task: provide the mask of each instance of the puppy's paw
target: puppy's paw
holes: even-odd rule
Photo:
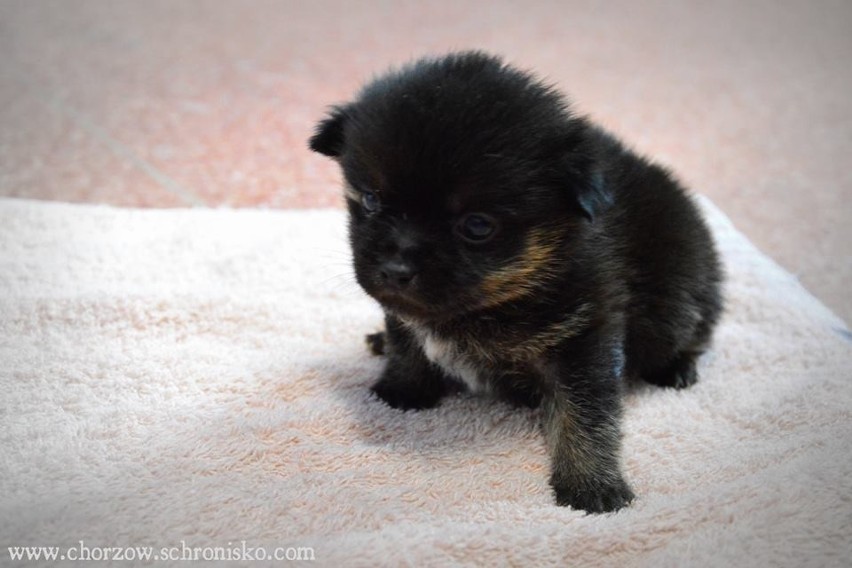
[[[416,384],[398,381],[385,376],[370,388],[372,392],[391,407],[403,410],[419,410],[431,408],[437,405],[440,400],[442,393],[423,389],[418,389]]]
[[[697,382],[698,377],[695,360],[696,355],[691,353],[682,353],[670,366],[663,371],[652,374],[646,377],[647,382],[663,387],[678,389],[688,388]]]
[[[569,506],[574,509],[583,510],[589,513],[601,513],[614,512],[628,505],[634,498],[634,493],[623,479],[619,479],[616,483],[597,485],[589,487],[578,487],[573,485],[553,483],[557,505],[564,506]]]
[[[365,340],[368,347],[373,355],[382,355],[386,354],[385,331],[365,335]]]

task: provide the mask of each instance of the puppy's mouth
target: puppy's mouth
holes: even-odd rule
[[[356,275],[359,283],[366,293],[377,301],[389,312],[406,320],[417,321],[424,324],[445,322],[463,315],[479,305],[479,298],[471,297],[471,291],[463,288],[444,285],[433,290],[434,284],[427,284],[420,273],[404,277],[399,274],[392,276],[382,273],[382,269],[365,270],[362,264],[362,270],[356,270]]]
[[[442,312],[435,305],[431,305],[410,292],[391,288],[380,288],[372,292],[373,297],[377,300],[386,308],[398,315],[425,321],[429,321],[439,319]]]

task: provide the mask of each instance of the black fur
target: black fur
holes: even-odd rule
[[[467,52],[417,62],[373,81],[350,103],[337,107],[318,126],[310,148],[339,160],[347,186],[351,244],[358,283],[386,309],[386,332],[368,337],[373,352],[386,354],[389,363],[372,391],[392,406],[409,410],[432,407],[462,383],[522,406],[543,406],[543,426],[552,461],[551,481],[558,503],[594,512],[616,511],[634,497],[621,470],[619,421],[624,380],[640,378],[657,385],[684,388],[696,381],[695,361],[708,344],[721,308],[721,272],[712,239],[696,207],[670,173],[629,151],[611,136],[569,111],[565,99],[552,88],[484,53]]]

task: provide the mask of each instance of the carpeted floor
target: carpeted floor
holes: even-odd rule
[[[628,394],[625,425],[625,470],[639,497],[632,507],[611,516],[591,516],[555,506],[547,483],[548,465],[536,415],[471,397],[453,398],[437,409],[413,414],[392,410],[368,394],[382,361],[368,354],[362,336],[380,327],[380,311],[354,285],[348,268],[343,215],[338,211],[137,210],[0,199],[0,533],[4,565],[8,546],[57,546],[60,555],[98,547],[153,547],[153,555],[168,554],[176,566],[197,547],[248,548],[312,556],[318,566],[348,566],[847,566],[852,553],[852,383],[848,377],[852,338],[845,325],[786,272],[754,248],[709,202],[703,202],[726,263],[728,306],[713,349],[700,361],[701,382],[680,393],[645,387]]]

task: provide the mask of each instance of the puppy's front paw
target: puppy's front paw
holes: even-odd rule
[[[574,509],[583,510],[589,513],[599,513],[614,512],[628,505],[634,498],[633,492],[624,480],[619,479],[616,483],[597,485],[589,487],[578,487],[573,485],[553,483],[557,504],[561,506],[569,506]]]
[[[391,407],[403,410],[420,410],[435,407],[440,400],[442,393],[419,388],[417,384],[395,380],[386,375],[375,384],[370,390]]]

